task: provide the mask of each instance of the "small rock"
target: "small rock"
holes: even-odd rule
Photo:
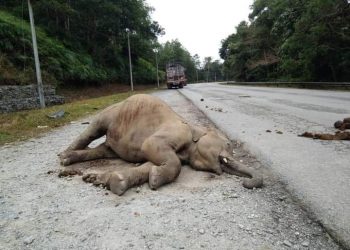
[[[30,245],[28,244],[34,243],[32,242],[36,239],[32,236],[27,237],[25,240],[24,238],[24,244],[26,245]]]
[[[266,130],[267,133],[271,133],[273,131],[269,130]]]
[[[205,230],[204,229],[200,229],[197,231],[201,234],[204,234],[205,232]]]
[[[208,108],[210,107],[206,106],[204,107]]]
[[[203,102],[205,100],[202,98],[199,100]]]
[[[46,125],[42,126],[37,126],[38,129],[42,129],[47,128],[49,127]]]
[[[60,110],[56,112],[49,115],[46,116],[53,119],[55,119],[61,118],[65,115],[65,111],[64,110]]]
[[[286,247],[291,247],[292,245],[292,243],[287,240],[285,240],[284,242],[283,240],[283,245],[288,246]]]
[[[309,242],[307,241],[305,241],[300,244],[304,247],[309,247]]]
[[[238,194],[235,193],[231,195],[230,194],[229,198],[239,198]]]
[[[283,134],[283,132],[281,131],[276,131],[277,134]]]
[[[277,198],[281,201],[284,201],[286,198],[286,196],[281,196]]]

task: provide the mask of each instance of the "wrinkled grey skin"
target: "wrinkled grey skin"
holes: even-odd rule
[[[220,175],[223,171],[235,175],[250,177],[242,182],[245,188],[262,187],[263,180],[260,174],[236,161],[231,155],[232,151],[232,146],[230,141],[218,131],[191,125],[175,112],[165,103],[157,97],[142,94],[133,96],[120,103],[111,106],[102,111],[83,133],[63,152],[59,154],[62,165],[68,165],[78,162],[104,158],[114,158],[118,157],[124,160],[135,163],[143,163],[139,167],[126,169],[122,171],[99,174],[89,174],[83,177],[85,181],[104,185],[114,193],[121,195],[130,187],[148,182],[151,189],[155,189],[176,179],[180,172],[182,163],[186,163],[196,170],[209,171]],[[97,147],[92,149],[87,147],[92,141],[106,135],[106,141]]]

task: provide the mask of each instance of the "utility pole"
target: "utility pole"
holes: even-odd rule
[[[43,86],[41,74],[40,63],[39,59],[37,43],[35,26],[34,21],[32,6],[30,0],[28,0],[28,6],[30,21],[32,35],[32,39],[34,55],[36,71],[37,83],[38,87],[38,91],[40,103],[41,108],[45,108],[45,103]]]
[[[131,92],[132,91],[134,91],[133,82],[132,64],[131,60],[131,56],[130,41],[130,30],[128,29],[126,29],[128,42],[128,46],[129,60],[130,77]]]
[[[209,82],[209,73],[210,73],[209,69],[210,65],[209,67],[209,60],[208,63],[208,67],[207,78],[207,82]]]
[[[158,49],[154,49],[155,54],[156,58],[156,62],[157,76],[157,84],[158,90],[160,86],[159,83],[159,73],[158,58]]]

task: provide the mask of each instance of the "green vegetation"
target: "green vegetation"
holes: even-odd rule
[[[31,36],[29,24],[18,18],[0,10],[0,45],[1,49],[0,54],[0,76],[4,79],[0,79],[8,83],[31,83],[35,82],[34,68],[34,61],[32,53]],[[99,79],[104,80],[108,73],[92,63],[92,59],[89,55],[81,53],[76,53],[66,48],[61,42],[56,39],[48,37],[44,31],[40,29],[36,31],[39,45],[41,64],[43,71],[43,77],[45,82],[56,83],[59,81],[65,81],[79,79],[90,81]]]
[[[124,93],[85,100],[78,101],[67,104],[52,107],[48,108],[35,110],[16,112],[8,114],[1,114],[0,119],[0,145],[10,142],[13,142],[18,140],[22,140],[36,136],[48,131],[54,128],[62,126],[76,120],[95,113],[110,105],[121,101],[132,95],[131,93]],[[63,109],[66,114],[61,118],[57,119],[53,119],[46,116]],[[132,94],[140,93],[139,91]]]
[[[132,49],[132,55],[136,80],[140,82],[154,80],[151,76],[145,75],[143,68],[145,64],[150,65],[154,68],[152,49],[157,42],[157,35],[163,32],[162,28],[150,18],[149,14],[151,10],[142,0],[107,0],[103,1],[89,0],[56,0],[42,1],[32,1],[36,25],[39,30],[38,35],[39,56],[41,61],[44,78],[44,82],[79,86],[89,84],[96,84],[100,85],[106,82],[128,82],[127,29],[130,29],[130,37]],[[31,36],[29,28],[27,2],[23,0],[4,0],[0,2],[3,9],[0,13],[0,50],[1,82],[18,84],[27,83],[32,83],[35,76],[31,42]]]
[[[220,55],[224,62],[224,72],[231,79],[243,81],[350,81],[350,4],[345,0],[255,0],[252,6],[252,11],[249,17],[251,23],[241,22],[238,26],[236,32],[223,40]]]
[[[144,0],[105,0],[101,1],[91,0],[37,0],[32,1],[38,38],[39,55],[42,67],[44,83],[79,87],[89,85],[102,85],[106,83],[124,83],[129,81],[129,67],[127,35],[129,30],[134,77],[135,82],[142,84],[156,83],[155,48],[159,50],[160,61],[159,66],[161,80],[165,75],[165,65],[168,59],[182,62],[187,69],[190,82],[195,79],[196,72],[195,63],[189,52],[184,48],[179,41],[173,41],[162,45],[158,43],[157,36],[164,33],[163,28],[156,22],[151,19],[150,14],[153,10]],[[27,5],[27,0],[1,0],[0,13],[0,84],[26,84],[35,82],[35,76],[30,28]]]

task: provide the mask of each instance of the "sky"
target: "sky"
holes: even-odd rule
[[[156,10],[151,14],[153,20],[158,22],[165,30],[166,34],[158,38],[161,43],[174,39],[178,39],[187,50],[193,55],[198,54],[202,60],[206,57],[210,56],[214,59],[220,59],[218,52],[221,45],[221,41],[226,38],[231,34],[235,32],[235,28],[242,20],[247,20],[253,0],[164,0],[147,0],[145,1]]]

